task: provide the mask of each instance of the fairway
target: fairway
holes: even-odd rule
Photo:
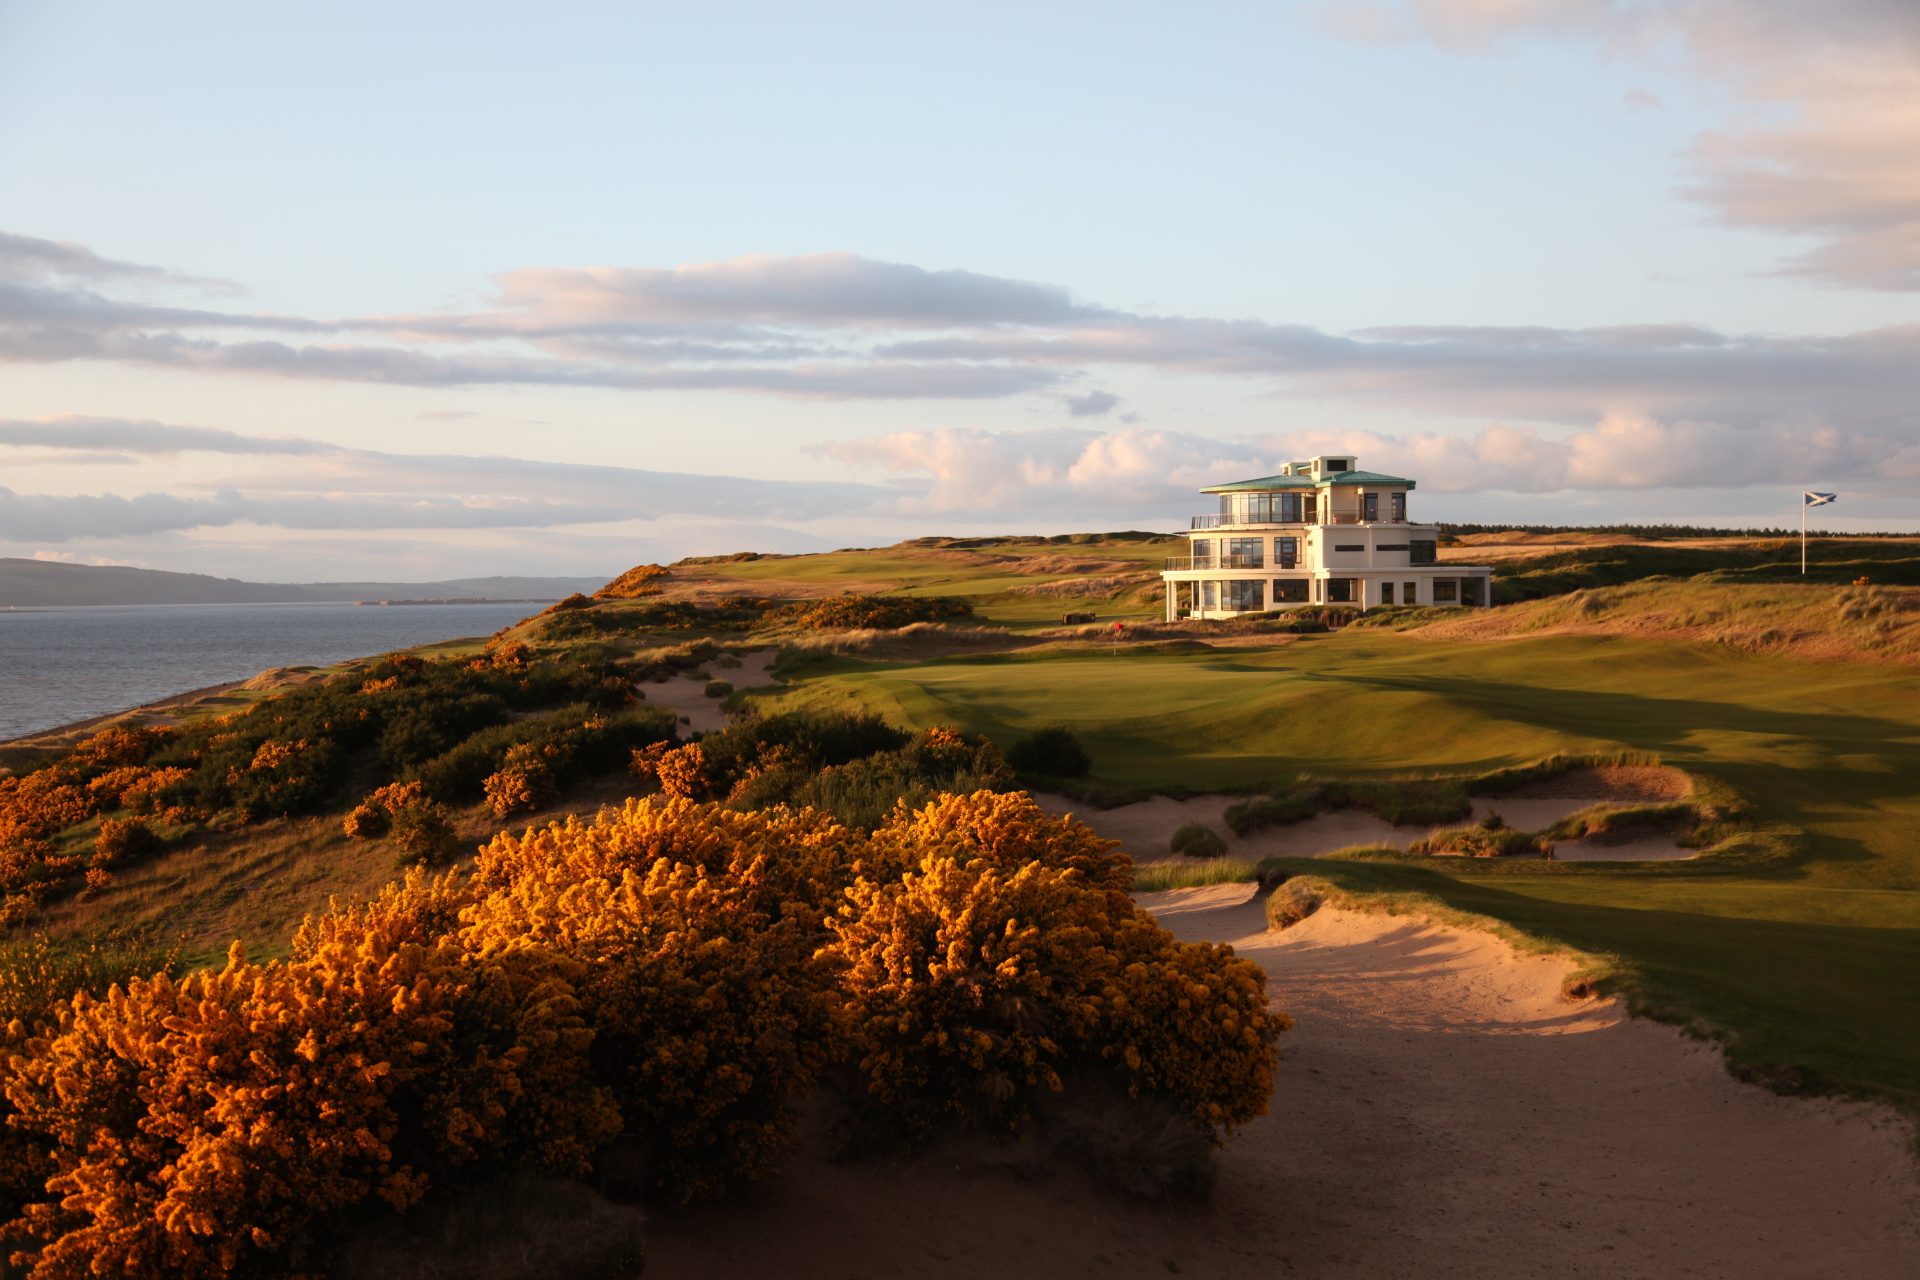
[[[1784,824],[1804,833],[1803,851],[1785,864],[1741,871],[1704,862],[1567,875],[1449,865],[1447,874],[1411,865],[1316,862],[1315,870],[1366,890],[1425,892],[1556,941],[1618,958],[1638,1007],[1712,1031],[1726,1043],[1734,1066],[1798,1087],[1840,1087],[1920,1105],[1920,680],[1902,668],[1866,663],[1818,663],[1638,637],[1548,636],[1487,642],[1353,631],[1246,649],[1033,653],[906,663],[816,659],[780,706],[864,706],[918,727],[943,722],[1008,741],[1043,724],[1071,725],[1091,753],[1095,779],[1131,787],[1247,791],[1300,776],[1371,777],[1433,772],[1472,773],[1563,752],[1646,751],[1735,790],[1757,824]]]

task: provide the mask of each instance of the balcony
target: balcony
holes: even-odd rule
[[[1218,528],[1221,523],[1221,516],[1216,515],[1203,515],[1191,517],[1190,524],[1190,529],[1196,530]]]
[[[1191,516],[1189,530],[1210,530],[1224,528],[1281,527],[1311,527],[1327,525],[1405,525],[1411,522],[1405,517],[1385,516],[1368,521],[1358,511],[1328,512],[1325,518],[1297,521],[1242,519],[1230,519],[1217,514]]]
[[[1169,571],[1212,570],[1256,570],[1268,567],[1264,555],[1223,554],[1219,556],[1203,559],[1187,558],[1168,558],[1165,562],[1165,569]],[[1276,567],[1293,568],[1291,563],[1277,562]]]

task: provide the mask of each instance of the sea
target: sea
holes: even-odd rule
[[[326,664],[442,640],[486,635],[541,610],[542,603],[363,605],[347,603],[103,606],[0,609],[0,741],[133,707],[190,690],[244,679],[272,667]]]

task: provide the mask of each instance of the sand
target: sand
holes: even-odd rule
[[[724,699],[708,697],[705,692],[707,680],[678,674],[659,682],[643,682],[637,687],[647,703],[666,708],[679,717],[684,727],[696,732],[709,732],[724,728],[728,719],[721,705]],[[778,683],[769,671],[777,655],[776,649],[768,648],[738,654],[739,666],[727,667],[717,660],[706,665],[711,678],[729,681],[736,690],[764,687]]]
[[[1195,821],[1211,827],[1226,841],[1228,857],[1256,860],[1268,857],[1320,857],[1360,845],[1381,845],[1405,849],[1437,828],[1424,825],[1396,826],[1362,810],[1348,809],[1318,814],[1303,821],[1237,836],[1225,825],[1225,809],[1250,797],[1242,795],[1205,796],[1179,800],[1161,797],[1104,810],[1056,794],[1034,793],[1035,800],[1051,813],[1071,813],[1103,835],[1118,840],[1137,864],[1183,860],[1170,852],[1170,837],[1182,826]],[[1496,812],[1517,830],[1538,831],[1595,804],[1639,805],[1683,800],[1692,790],[1684,772],[1655,766],[1608,766],[1578,770],[1500,795],[1474,798],[1470,823]],[[1628,843],[1567,842],[1556,848],[1556,856],[1571,861],[1661,861],[1694,857],[1698,851],[1678,847],[1671,837],[1654,835]]]
[[[1229,1140],[1212,1200],[1199,1206],[1129,1201],[1021,1157],[1019,1148],[955,1147],[918,1160],[835,1163],[805,1156],[749,1203],[657,1217],[650,1228],[649,1276],[928,1277],[1454,1277],[1723,1277],[1740,1280],[1834,1276],[1860,1280],[1920,1275],[1920,1191],[1904,1128],[1889,1112],[1865,1105],[1781,1098],[1727,1077],[1716,1053],[1663,1026],[1626,1018],[1614,1003],[1562,1001],[1563,961],[1518,955],[1492,937],[1421,922],[1325,909],[1285,934],[1265,934],[1262,907],[1244,885],[1175,891],[1142,900],[1182,937],[1230,941],[1270,972],[1273,994],[1298,1022],[1285,1039],[1272,1112]]]

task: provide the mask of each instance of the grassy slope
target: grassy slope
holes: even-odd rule
[[[1083,732],[1100,777],[1230,791],[1306,771],[1341,775],[1437,769],[1464,771],[1521,761],[1555,750],[1641,749],[1728,783],[1753,802],[1758,819],[1794,823],[1809,833],[1809,855],[1796,865],[1747,874],[1642,874],[1447,876],[1407,866],[1315,863],[1364,886],[1420,890],[1584,949],[1621,957],[1643,1005],[1723,1030],[1738,1066],[1781,1068],[1920,1104],[1920,740],[1920,680],[1878,664],[1821,664],[1639,636],[1552,636],[1483,641],[1355,632],[1262,649],[1178,654],[1030,655],[895,665],[822,662],[788,702],[819,705],[853,700],[921,724],[944,721],[999,735],[1049,723],[1071,723]]]

